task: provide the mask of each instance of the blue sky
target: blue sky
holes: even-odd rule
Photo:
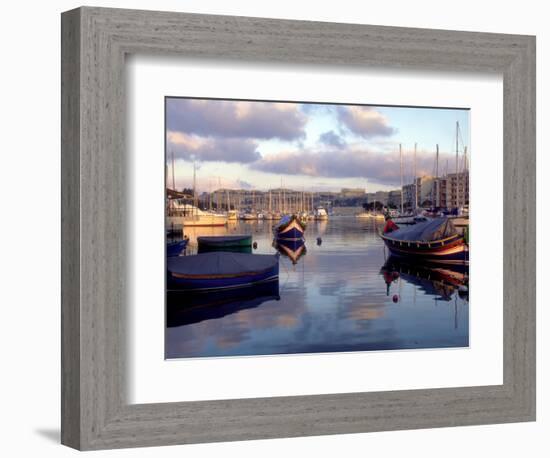
[[[307,191],[338,190],[343,187],[358,187],[373,191],[395,189],[400,184],[399,144],[402,143],[405,183],[412,180],[414,143],[417,143],[417,175],[434,174],[436,144],[439,144],[440,154],[439,170],[442,175],[448,166],[449,173],[454,171],[456,121],[460,126],[459,149],[462,159],[464,147],[469,147],[469,110],[451,109],[265,102],[200,99],[166,98],[166,113],[167,163],[170,168],[172,153],[175,158],[176,188],[191,187],[194,161],[197,165],[197,187],[200,192],[213,190],[218,187],[266,189],[283,186]]]

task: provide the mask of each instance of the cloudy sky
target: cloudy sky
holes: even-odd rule
[[[213,190],[218,187],[266,189],[283,186],[307,191],[338,190],[343,187],[355,187],[366,188],[368,192],[393,189],[400,185],[399,143],[403,145],[404,183],[412,182],[414,144],[417,143],[417,175],[434,175],[436,143],[440,148],[439,174],[455,171],[455,137],[456,121],[460,124],[459,148],[462,154],[464,146],[469,147],[469,110],[352,105],[342,105],[166,98],[167,163],[170,171],[173,154],[175,158],[176,188],[191,187],[194,161],[197,166],[197,187],[200,192]],[[171,187],[171,171],[167,183]]]

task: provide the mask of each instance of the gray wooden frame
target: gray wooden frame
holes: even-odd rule
[[[83,7],[62,14],[62,443],[80,450],[332,434],[535,420],[535,37],[526,36],[281,20]],[[125,309],[126,301],[125,238],[126,160],[125,137],[125,54],[148,53],[286,63],[392,67],[501,73],[504,80],[504,385],[451,388],[156,404],[128,405],[125,395]]]

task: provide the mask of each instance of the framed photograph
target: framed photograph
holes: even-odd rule
[[[256,439],[526,421],[535,420],[535,38],[526,36],[82,7],[62,14],[62,443],[81,450]]]

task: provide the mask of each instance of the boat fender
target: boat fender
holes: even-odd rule
[[[253,242],[252,246],[253,246],[254,249],[257,249],[257,242]]]
[[[316,242],[317,240],[317,244],[319,247],[322,243],[322,239],[321,237],[317,237]]]
[[[392,300],[395,304],[396,303],[399,301],[399,297],[396,293],[395,295],[393,295]]]

